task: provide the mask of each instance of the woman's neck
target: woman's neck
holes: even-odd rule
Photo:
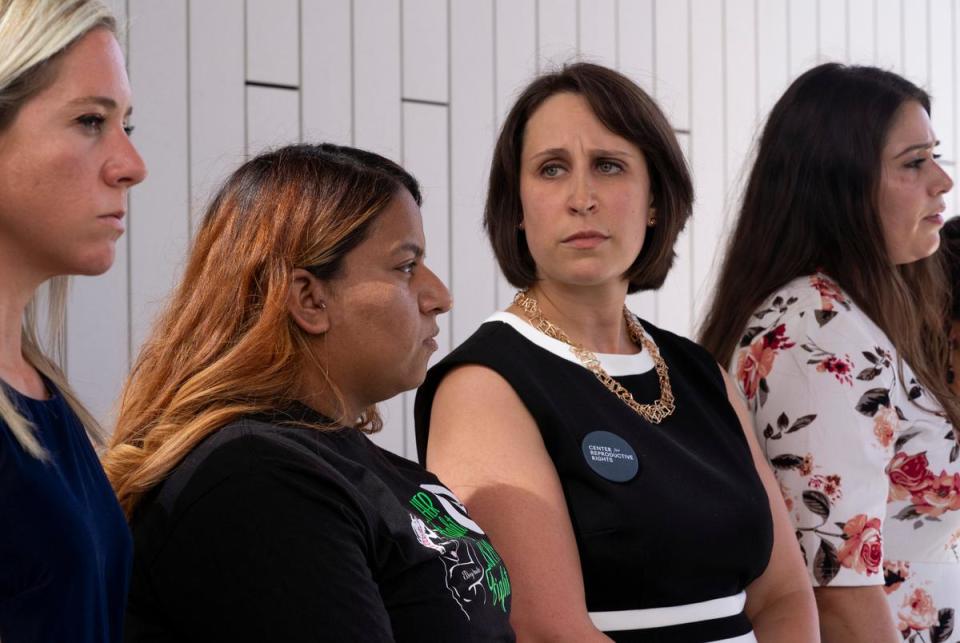
[[[23,356],[22,335],[22,326],[25,309],[42,282],[35,277],[31,277],[7,262],[0,260],[0,274],[4,274],[4,281],[0,288],[0,378],[14,388],[28,395],[39,397],[44,397],[45,387],[39,375]]]
[[[573,342],[593,352],[604,353],[630,354],[638,352],[639,348],[631,339],[623,314],[627,289],[627,282],[603,287],[579,287],[559,286],[549,283],[541,282],[530,289],[527,294],[535,299],[544,318],[560,328]],[[514,304],[507,310],[527,319],[525,312]]]

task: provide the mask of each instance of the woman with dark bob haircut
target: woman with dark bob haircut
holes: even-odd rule
[[[960,606],[960,465],[957,429],[960,425],[960,400],[947,385],[949,288],[939,247],[946,194],[954,184],[938,163],[928,94],[900,76],[877,68],[824,64],[799,76],[774,106],[763,132],[702,336],[703,344],[731,370],[754,418],[754,426],[778,478],[805,557],[818,604],[823,640],[847,642],[950,641],[956,611]]]
[[[422,643],[514,642],[509,622],[510,583],[499,555],[453,493],[422,467],[377,447],[366,435],[382,428],[375,404],[421,383],[436,345],[437,317],[450,309],[450,293],[425,263],[419,185],[406,171],[385,157],[350,147],[325,144],[290,146],[256,156],[235,171],[212,201],[187,262],[185,274],[139,356],[122,396],[117,427],[104,463],[134,530],[135,556],[126,625],[128,642]]]
[[[578,641],[809,641],[817,637],[813,594],[802,580],[802,560],[778,490],[748,426],[745,412],[715,361],[695,344],[638,319],[624,307],[627,293],[661,286],[672,263],[674,242],[691,214],[692,188],[687,167],[668,121],[648,94],[618,72],[581,62],[535,79],[522,93],[506,119],[494,153],[484,222],[503,273],[519,291],[511,307],[490,317],[476,333],[431,370],[417,397],[415,412],[420,459],[450,482],[485,526],[510,568],[516,600],[511,620],[521,640]]]

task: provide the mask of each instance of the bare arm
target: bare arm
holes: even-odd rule
[[[867,586],[863,587],[822,587],[814,589],[820,617],[821,636],[824,643],[899,643],[903,640],[897,630],[882,586]]]
[[[608,643],[612,641],[594,627],[587,614],[579,556],[571,523],[556,470],[546,450],[534,420],[509,384],[492,370],[479,366],[463,366],[448,374],[437,389],[432,408],[426,466],[460,497],[502,556],[508,568],[513,592],[511,621],[519,640],[582,643]]]
[[[813,593],[791,523],[777,483],[760,449],[752,428],[752,420],[734,384],[727,374],[721,369],[726,383],[728,397],[739,418],[751,451],[754,462],[769,499],[774,529],[774,543],[769,564],[764,573],[747,588],[746,612],[752,623],[758,640],[762,643],[805,643],[819,640],[817,611]]]

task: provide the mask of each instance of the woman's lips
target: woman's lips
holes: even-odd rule
[[[123,211],[102,215],[97,218],[105,222],[112,227],[122,233],[125,231],[125,225],[123,221],[125,213]]]
[[[567,246],[579,249],[591,249],[598,246],[610,238],[608,236],[597,231],[581,231],[573,234],[563,239],[562,243]]]

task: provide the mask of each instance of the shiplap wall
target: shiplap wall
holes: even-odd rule
[[[135,107],[135,143],[149,166],[149,178],[131,193],[128,235],[119,243],[116,265],[103,277],[76,279],[68,312],[67,363],[69,377],[93,411],[107,422],[130,363],[181,270],[190,239],[213,188],[235,165],[263,148],[299,141],[332,141],[371,149],[401,162],[421,180],[425,197],[423,209],[429,265],[452,288],[455,310],[441,320],[440,357],[471,333],[485,317],[511,300],[512,290],[499,274],[481,229],[486,173],[496,132],[518,90],[539,71],[576,58],[617,67],[654,94],[666,111],[691,162],[697,193],[695,216],[677,244],[677,262],[661,292],[633,295],[630,306],[645,318],[683,334],[690,334],[707,299],[726,220],[740,187],[754,137],[767,111],[792,78],[818,61],[837,60],[880,65],[903,74],[929,90],[934,98],[933,118],[947,170],[953,174],[958,130],[956,39],[960,34],[960,0],[111,0],[121,20]],[[376,440],[397,452],[413,455],[412,393],[383,403],[386,427]]]

